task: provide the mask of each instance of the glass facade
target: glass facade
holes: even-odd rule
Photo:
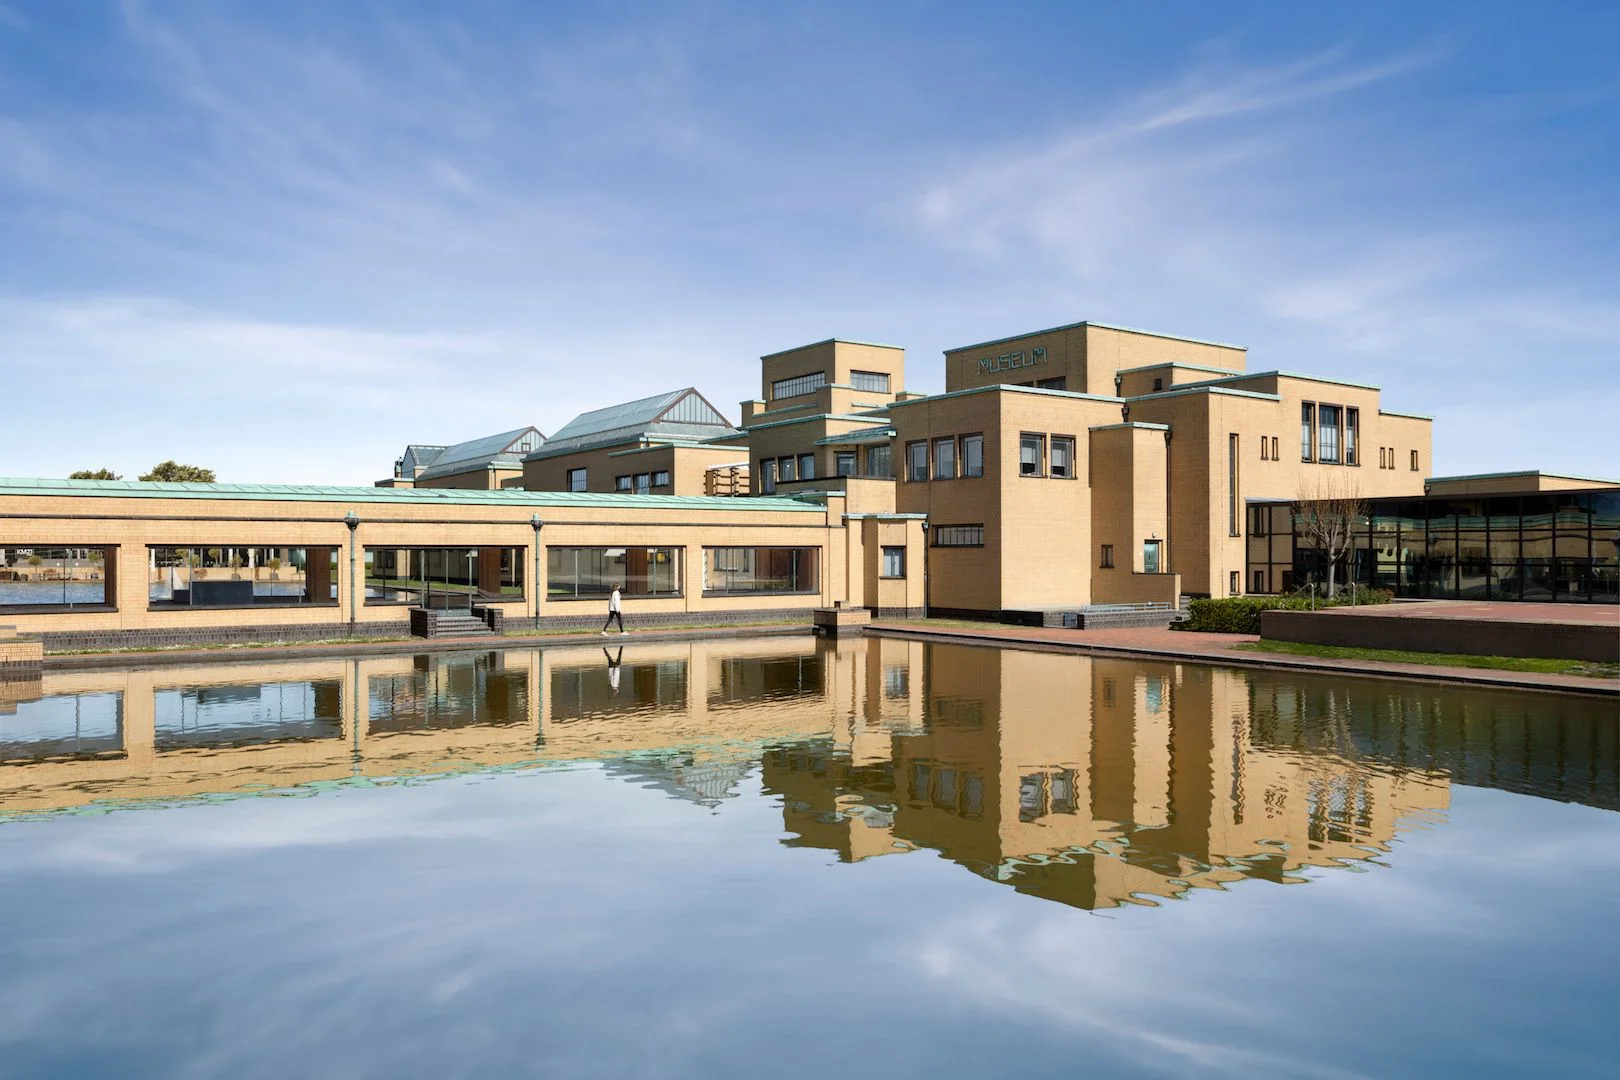
[[[788,593],[814,593],[819,591],[819,548],[751,547],[710,547],[704,549],[704,591],[706,595]]]
[[[430,608],[458,608],[478,602],[516,602],[524,599],[525,547],[490,547],[396,548],[366,547],[363,552],[365,592],[364,601],[367,605],[412,604]]]
[[[1620,603],[1620,492],[1590,491],[1462,498],[1420,497],[1371,501],[1369,518],[1357,523],[1351,550],[1333,574],[1337,582],[1355,581],[1402,597],[1557,602]],[[1277,503],[1252,506],[1247,558],[1250,580],[1266,582],[1263,591],[1282,592],[1327,579],[1327,569],[1319,552],[1309,549],[1295,532],[1291,504]]]
[[[337,549],[333,547],[155,546],[148,548],[148,603],[150,608],[240,607],[266,605],[304,605],[337,603]]]
[[[0,546],[0,610],[31,611],[65,611],[78,608],[113,606],[106,586],[115,575],[117,548],[89,547]]]
[[[602,599],[608,597],[615,583],[620,585],[625,598],[681,596],[682,548],[616,547],[547,547],[547,600]]]

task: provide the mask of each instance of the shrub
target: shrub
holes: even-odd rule
[[[1268,610],[1310,610],[1313,606],[1313,598],[1308,594],[1295,593],[1281,596],[1244,596],[1214,599],[1197,599],[1190,602],[1190,619],[1178,625],[1185,630],[1225,633],[1260,634],[1260,612]],[[1314,608],[1390,603],[1392,598],[1390,592],[1359,587],[1353,591],[1347,588],[1330,600],[1319,596],[1314,599]]]

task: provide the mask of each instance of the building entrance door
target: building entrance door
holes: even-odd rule
[[[1153,574],[1160,573],[1160,561],[1162,540],[1148,540],[1143,542],[1143,572]]]

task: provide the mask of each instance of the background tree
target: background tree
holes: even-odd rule
[[[122,476],[105,467],[94,470],[79,470],[70,474],[69,479],[80,480],[120,480]]]
[[[1350,550],[1358,527],[1365,526],[1370,513],[1370,506],[1359,490],[1359,484],[1354,477],[1341,472],[1302,480],[1294,509],[1295,533],[1319,553],[1327,568],[1327,591],[1330,598],[1335,592],[1335,573],[1338,563]]]
[[[192,465],[180,464],[171,459],[154,466],[150,472],[139,477],[141,481],[187,482],[212,483],[217,481],[214,470]]]

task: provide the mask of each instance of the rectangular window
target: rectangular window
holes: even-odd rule
[[[635,475],[635,492],[638,494],[645,494],[650,491],[651,483],[651,478],[649,473],[640,473]]]
[[[1101,568],[1114,568],[1114,545],[1110,544],[1105,544],[1101,546],[1101,560],[1100,564]]]
[[[826,386],[826,377],[823,371],[779,380],[772,383],[772,399],[776,400],[811,394]]]
[[[959,525],[937,526],[932,531],[933,547],[982,547],[984,543],[984,527],[981,523],[972,525]]]
[[[156,546],[148,547],[148,601],[151,608],[188,607],[242,607],[268,605],[287,606],[330,604],[337,601],[337,549],[333,547],[251,547],[223,546],[186,547]]]
[[[870,447],[867,452],[867,471],[866,476],[874,478],[892,478],[894,474],[892,463],[892,447],[888,445]]]
[[[1229,572],[1229,595],[1233,596],[1237,596],[1241,594],[1241,582],[1240,571],[1234,570]]]
[[[854,476],[857,468],[857,451],[835,451],[835,465],[836,475],[842,477]]]
[[[815,593],[819,591],[819,547],[713,547],[704,549],[704,591],[706,595]]]
[[[116,605],[116,585],[109,591],[108,582],[116,580],[117,548],[93,547],[0,546],[0,611],[23,611],[27,610],[62,611],[88,607],[110,607]]]
[[[954,438],[948,437],[934,440],[934,479],[954,479],[956,474],[955,450],[956,446]]]
[[[1256,593],[1263,593],[1266,591],[1265,586],[1265,571],[1261,569],[1257,569],[1253,571],[1253,579],[1251,592]]]
[[[882,561],[881,578],[905,578],[905,559],[906,549],[902,546],[883,546],[882,551]]]
[[[617,583],[626,597],[674,597],[682,594],[682,547],[547,547],[547,596],[548,600],[605,599]]]
[[[1268,535],[1268,508],[1263,506],[1249,507],[1248,518],[1248,532],[1251,537],[1263,537]]]
[[[1034,384],[1034,388],[1057,390],[1061,391],[1066,389],[1066,377],[1058,377],[1036,380]]]
[[[1239,485],[1239,435],[1232,432],[1229,436],[1228,461],[1228,504],[1229,536],[1241,536],[1241,522],[1239,504],[1240,500]]]
[[[1313,451],[1314,447],[1315,407],[1313,403],[1302,403],[1300,440],[1302,461],[1309,462],[1314,460]]]
[[[777,479],[778,483],[789,483],[798,480],[796,458],[792,456],[785,456],[778,459],[777,463],[778,469]]]
[[[918,441],[907,444],[906,452],[907,458],[907,480],[913,482],[928,480],[928,450],[926,442]]]
[[[1143,542],[1143,572],[1153,574],[1160,573],[1160,560],[1162,548],[1162,541],[1156,540],[1148,540]]]
[[[1410,471],[1420,471],[1419,460],[1419,452],[1415,449],[1410,452]]]
[[[815,480],[814,454],[803,454],[798,457],[798,475],[800,480]]]
[[[652,482],[654,487],[666,487],[671,485],[671,475],[669,471],[656,471],[653,475],[653,480]]]
[[[1381,446],[1379,449],[1379,468],[1384,470],[1387,466],[1386,448]]]
[[[627,493],[633,491],[633,478],[630,474],[615,476],[615,491]]]
[[[1344,464],[1353,466],[1359,465],[1359,409],[1347,407],[1345,411],[1344,444]]]
[[[1278,437],[1274,436],[1270,437],[1271,451],[1271,460],[1275,461],[1280,460],[1279,454],[1280,454]]]
[[[890,377],[887,373],[863,371],[851,371],[851,385],[858,390],[869,391],[888,394],[890,386]]]
[[[567,470],[567,490],[571,492],[585,492],[587,488],[587,471],[584,467]]]
[[[776,460],[772,458],[764,458],[759,460],[759,482],[761,494],[772,494],[776,488]]]
[[[1266,437],[1261,437],[1259,440],[1260,460],[1268,460],[1268,441]]]
[[[525,547],[494,547],[400,548],[367,547],[364,552],[364,602],[369,605],[411,604],[432,608],[465,608],[475,601],[521,601],[524,597]],[[333,600],[337,599],[334,571],[330,588]]]
[[[967,477],[982,477],[984,473],[983,440],[982,435],[975,434],[962,437],[962,476]]]
[[[1039,476],[1043,474],[1045,444],[1045,435],[1025,433],[1020,436],[1020,476]]]
[[[1318,460],[1324,463],[1339,463],[1341,459],[1340,428],[1341,408],[1336,405],[1323,404],[1319,407],[1318,424]]]
[[[1051,442],[1051,457],[1050,468],[1051,476],[1055,478],[1067,478],[1071,479],[1075,477],[1074,460],[1075,439],[1067,436],[1053,436]]]

